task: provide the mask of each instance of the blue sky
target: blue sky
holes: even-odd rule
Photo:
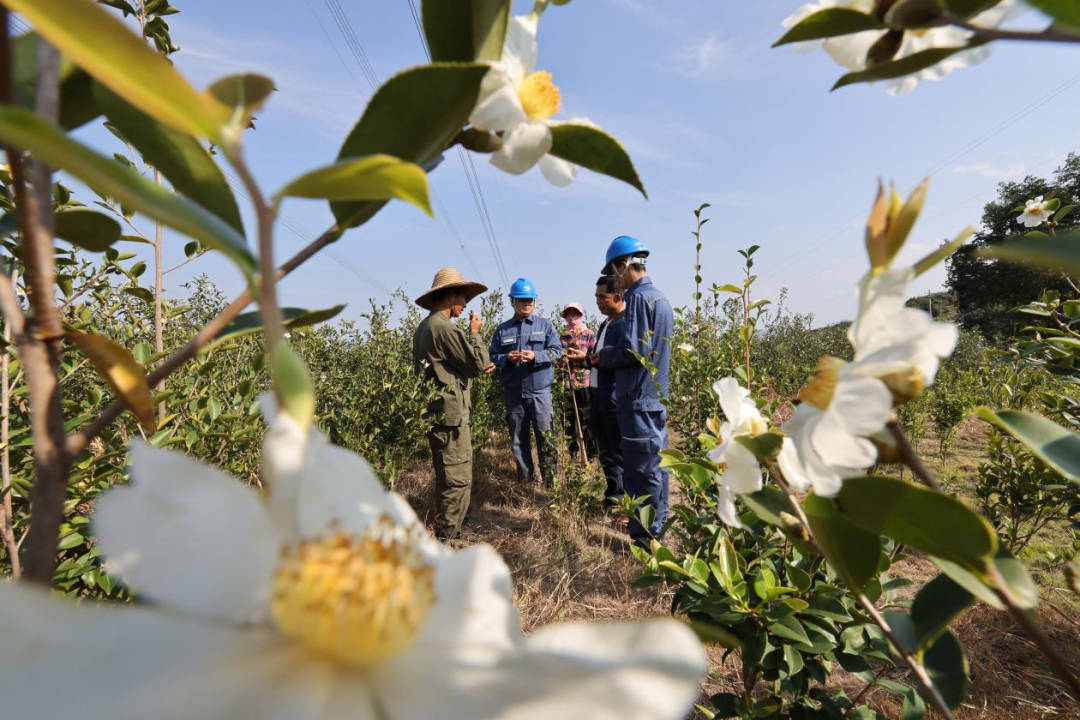
[[[1050,173],[1068,151],[1080,148],[1080,69],[1075,48],[998,43],[988,60],[896,99],[881,84],[828,91],[841,70],[821,51],[804,55],[790,48],[770,49],[783,19],[800,5],[796,0],[650,2],[646,0],[578,0],[546,12],[540,24],[540,68],[550,70],[563,95],[561,117],[586,116],[624,142],[650,195],[648,202],[627,185],[583,170],[569,188],[550,187],[536,169],[518,177],[499,172],[482,155],[473,157],[509,275],[526,275],[537,285],[544,305],[588,299],[607,244],[616,234],[635,234],[654,250],[649,272],[676,305],[692,302],[692,208],[711,202],[702,261],[706,282],[734,282],[742,270],[735,249],[758,243],[759,296],[773,297],[788,287],[790,308],[814,314],[819,324],[852,317],[854,283],[866,267],[861,230],[879,177],[895,180],[904,195],[932,170],[929,201],[901,259],[914,260],[979,217],[999,181]],[[322,0],[190,2],[168,20],[181,51],[173,56],[178,67],[200,88],[220,75],[246,70],[268,74],[279,86],[246,142],[249,161],[267,194],[301,171],[330,162],[372,93]],[[450,264],[494,287],[502,284],[455,152],[430,177],[439,200],[435,220],[400,202],[388,208],[282,282],[283,304],[315,308],[348,302],[344,317],[357,319],[371,298],[401,286],[412,298],[427,288],[437,267]],[[380,80],[425,59],[406,0],[341,4]],[[279,262],[331,223],[325,203],[289,200],[284,205],[287,227],[279,224],[276,243]],[[240,289],[240,279],[225,260],[209,255],[166,276],[170,295],[195,273],[207,272],[230,294]],[[940,269],[918,280],[912,294],[940,287],[945,273]],[[173,236],[166,250],[167,267],[182,260],[183,239]],[[104,131],[88,130],[83,138],[115,151]],[[1037,25],[1042,21],[1033,11],[1018,22]],[[515,1],[515,13],[527,12],[532,2]],[[464,240],[464,254],[451,228]]]

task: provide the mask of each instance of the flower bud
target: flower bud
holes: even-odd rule
[[[941,17],[943,10],[940,0],[898,0],[885,14],[883,20],[890,28],[901,29],[912,29],[923,28],[935,25],[937,20]]]

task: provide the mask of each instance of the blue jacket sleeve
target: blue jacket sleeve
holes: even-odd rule
[[[647,310],[645,303],[635,295],[628,299],[621,321],[614,324],[614,329],[618,332],[612,342],[605,341],[605,346],[600,352],[600,364],[604,367],[610,368],[640,365],[640,361],[630,350],[634,350],[642,354],[637,346],[648,325]]]
[[[499,368],[506,368],[508,357],[508,353],[501,351],[499,327],[496,327],[491,339],[489,351],[490,360]]]
[[[553,324],[548,323],[546,329],[545,349],[535,352],[534,364],[538,366],[553,363],[561,357],[562,353],[562,344]]]

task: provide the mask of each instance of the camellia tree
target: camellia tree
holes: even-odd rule
[[[301,317],[278,307],[276,281],[398,198],[430,213],[426,174],[455,143],[490,155],[496,167],[517,174],[538,165],[550,181],[565,186],[581,166],[644,188],[620,143],[587,121],[557,121],[561,99],[550,75],[536,69],[538,24],[549,3],[540,0],[528,16],[511,17],[509,0],[423,3],[423,27],[432,62],[399,73],[379,87],[332,163],[305,171],[268,196],[248,168],[243,141],[254,114],[272,98],[273,80],[253,73],[225,77],[199,92],[159,53],[174,49],[161,16],[174,11],[167,3],[107,3],[125,14],[139,9],[141,38],[107,8],[88,0],[5,0],[0,7],[0,140],[8,156],[15,255],[24,268],[25,304],[10,275],[0,275],[0,303],[27,383],[33,447],[32,509],[21,582],[0,584],[0,679],[6,710],[24,716],[173,717],[494,717],[564,713],[594,717],[682,718],[696,696],[705,664],[701,644],[684,624],[668,619],[594,626],[564,623],[521,637],[506,564],[486,545],[455,552],[432,539],[401,497],[385,491],[364,459],[329,443],[314,425],[317,402],[308,370],[285,339],[286,322]],[[131,486],[106,490],[94,503],[91,528],[109,573],[123,579],[144,607],[94,607],[45,596],[53,577],[70,470],[103,431],[129,410],[152,441],[157,437],[152,389],[210,344],[253,328],[240,314],[254,298],[259,305],[266,360],[272,392],[262,398],[266,423],[258,489],[178,452],[136,439],[130,456]],[[108,336],[64,326],[56,304],[57,261],[52,242],[62,227],[51,194],[53,170],[70,173],[108,201],[192,238],[191,252],[218,251],[230,259],[249,287],[172,355],[158,358],[149,374],[130,349]],[[328,200],[336,222],[280,267],[274,261],[273,232],[279,208],[288,197]],[[75,348],[105,378],[117,399],[95,418],[65,418],[58,362]],[[70,138],[69,130],[101,117],[171,184],[171,189]],[[218,159],[238,173],[256,212],[254,249],[249,244]],[[87,207],[80,224],[65,231],[82,243],[104,216]],[[35,32],[11,42],[7,12],[19,12]],[[13,61],[13,46],[34,48]]]

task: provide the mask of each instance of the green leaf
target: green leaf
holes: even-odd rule
[[[794,42],[813,40],[855,33],[867,30],[887,29],[885,25],[872,15],[854,10],[842,8],[827,8],[814,13],[806,17],[792,27],[778,40],[774,43],[773,47]]]
[[[621,145],[614,137],[599,129],[591,126],[568,123],[551,124],[553,142],[550,154],[598,173],[604,174],[627,183],[639,190],[643,196],[648,197],[629,156]]]
[[[909,615],[905,612],[892,610],[886,610],[883,615],[893,634],[899,642],[903,650],[907,652],[915,652],[917,648],[916,633],[914,625]]]
[[[917,72],[934,65],[957,53],[982,45],[987,41],[974,37],[965,45],[961,46],[932,48],[908,55],[901,58],[880,63],[861,71],[852,72],[844,75],[835,83],[832,89],[835,90],[848,85],[876,80],[893,79]]]
[[[308,428],[314,418],[315,408],[315,400],[314,385],[304,362],[286,342],[282,342],[275,348],[272,358],[272,379],[280,410],[288,415],[303,428]]]
[[[973,595],[946,575],[941,573],[920,589],[911,606],[911,617],[915,630],[917,646],[925,647],[939,635],[952,621],[966,610],[975,600]]]
[[[786,666],[790,675],[798,674],[802,669],[804,665],[802,655],[793,645],[786,645],[783,648],[783,653]]]
[[[261,314],[257,311],[246,313],[240,314],[217,334],[204,348],[202,352],[208,352],[227,342],[243,336],[253,334],[262,330]],[[301,308],[289,307],[281,309],[285,327],[290,330],[312,325],[323,322],[336,316],[344,309],[345,305],[341,304],[327,309],[313,311]]]
[[[944,4],[948,10],[963,17],[969,17],[997,4],[1001,0],[944,0]]]
[[[862,529],[895,539],[925,553],[957,563],[977,573],[985,572],[997,548],[997,535],[988,522],[957,499],[899,479],[881,476],[847,478],[837,498],[837,503],[847,518]]]
[[[243,73],[224,76],[214,81],[207,89],[207,94],[229,110],[230,117],[229,123],[233,133],[240,134],[249,126],[253,113],[261,108],[270,94],[276,90],[273,80],[266,76],[253,73]]]
[[[813,534],[826,558],[836,571],[853,590],[859,591],[877,571],[881,547],[879,535],[860,529],[846,517],[838,512],[832,501],[810,492],[802,503]]]
[[[917,276],[922,274],[953,254],[975,231],[973,227],[969,226],[961,231],[957,236],[950,241],[946,242],[914,264],[915,275]]]
[[[925,717],[926,709],[925,702],[914,688],[909,688],[904,694],[904,700],[901,712],[901,720],[921,720]]]
[[[427,175],[419,166],[387,155],[377,154],[342,161],[313,170],[293,180],[275,194],[273,202],[276,206],[284,196],[325,199],[337,201],[356,200],[387,200],[397,198],[413,204],[432,216],[429,196]]]
[[[953,708],[957,707],[963,699],[969,682],[968,675],[969,670],[966,656],[959,642],[951,631],[945,631],[923,655],[922,662],[929,676],[948,707]]]
[[[1059,22],[1076,29],[1080,29],[1080,5],[1074,0],[1027,0],[1028,4],[1033,6],[1050,16],[1055,22]]]
[[[94,189],[116,199],[153,219],[201,241],[208,246],[221,251],[231,258],[249,279],[256,264],[241,235],[215,215],[192,202],[153,183],[129,168],[102,156],[68,137],[32,113],[20,107],[0,106],[0,140],[31,152],[39,159],[69,172]]]
[[[999,243],[982,248],[975,253],[977,257],[992,258],[1009,262],[1065,272],[1074,277],[1080,275],[1080,230],[1044,238],[1027,236]]]
[[[495,61],[500,60],[509,20],[511,2],[507,0],[466,0],[448,3],[444,0],[425,0],[422,5],[423,27],[432,61],[469,62],[476,60],[490,60]]]
[[[812,644],[802,624],[796,619],[794,615],[788,615],[767,626],[767,630],[771,633],[779,637],[799,643],[810,645]]]
[[[1003,580],[1019,607],[1028,610],[1036,608],[1039,601],[1038,591],[1025,565],[1010,554],[1007,548],[1002,545],[995,556],[993,562],[998,574]],[[1004,605],[993,591],[986,583],[991,580],[977,577],[955,564],[936,558],[931,558],[940,570],[965,590],[995,609],[1003,609]]]
[[[805,571],[795,566],[789,564],[786,569],[789,580],[800,592],[805,593],[810,589],[812,582],[811,576]]]
[[[121,227],[115,219],[89,209],[79,208],[60,212],[55,215],[55,227],[54,232],[56,236],[86,250],[94,252],[103,252],[121,238]]]
[[[67,130],[77,129],[101,114],[92,94],[92,78],[65,56],[61,55],[58,75],[60,104],[58,118],[59,125]],[[35,107],[37,68],[37,33],[29,32],[12,39],[12,59],[14,67],[14,84],[18,103],[30,110]]]
[[[466,122],[476,103],[480,84],[488,69],[486,64],[464,64],[436,63],[407,70],[387,80],[375,93],[361,117],[344,142],[338,156],[338,160],[376,154],[385,154],[424,166],[436,158],[446,148]],[[354,227],[366,222],[381,208],[385,201],[331,202],[331,209],[342,228]]]
[[[770,431],[755,436],[743,435],[736,436],[734,440],[751,452],[761,463],[770,464],[775,461],[779,453],[785,436],[778,432]]]
[[[160,171],[176,191],[194,201],[220,218],[241,234],[244,230],[240,214],[234,195],[220,168],[203,145],[190,136],[173,130],[141,112],[100,83],[95,83],[94,96],[109,120],[141,154],[146,162]]]
[[[169,61],[149,47],[120,20],[91,0],[4,0],[7,6],[24,17],[37,31],[87,72],[147,114],[179,131],[217,141],[228,116],[226,108],[194,89]]]
[[[1073,482],[1080,483],[1080,435],[1069,431],[1043,416],[1022,411],[1006,410],[996,411],[984,406],[975,409],[976,415],[1006,432],[1022,443],[1037,457],[1049,466]]]

